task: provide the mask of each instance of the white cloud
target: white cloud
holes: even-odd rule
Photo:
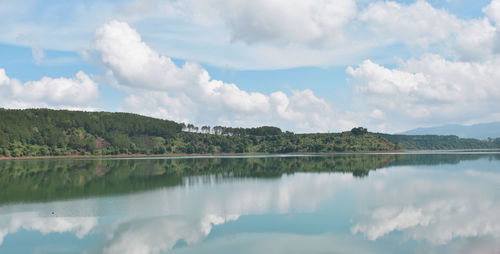
[[[498,29],[492,25],[488,19],[476,19],[468,22],[464,22],[459,32],[456,36],[453,52],[451,54],[462,60],[481,60],[494,58],[499,51],[496,45],[500,40]]]
[[[239,0],[235,1],[229,0],[215,0],[210,2],[213,8],[217,9],[219,15],[228,29],[232,39],[236,41],[242,41],[250,44],[263,41],[267,41],[276,42],[280,44],[318,44],[322,45],[341,40],[343,36],[343,28],[349,21],[355,17],[357,10],[355,0],[288,0],[268,1],[264,0],[248,1]]]
[[[30,34],[29,35],[25,34],[22,34],[18,36],[17,40],[23,43],[25,42],[29,44],[31,48],[32,52],[32,57],[35,64],[39,65],[43,62],[42,61],[45,56],[45,52],[44,51],[40,46],[37,38],[34,36]]]
[[[172,3],[150,2],[147,9],[165,12],[185,22],[181,24],[190,28],[191,34],[177,32],[173,35],[169,29],[161,30],[163,35],[158,35],[158,28],[141,31],[155,48],[176,57],[195,59],[217,65],[228,65],[234,68],[269,69],[302,66],[321,66],[339,64],[350,64],[373,54],[374,50],[391,52],[388,48],[402,43],[410,47],[411,54],[418,54],[429,50],[461,60],[487,59],[500,51],[496,45],[499,41],[498,28],[491,24],[495,19],[495,0],[483,10],[488,16],[468,20],[459,18],[445,9],[437,9],[425,0],[419,0],[407,5],[393,1],[376,1],[358,10],[356,2],[351,0],[333,1],[318,0],[310,1],[297,0],[289,1],[242,1],[208,0],[206,1],[185,1]],[[206,47],[199,48],[191,47],[189,51],[175,45],[188,38],[202,42],[219,54],[207,53]],[[162,43],[157,43],[155,39],[163,38]]]
[[[498,45],[500,38],[498,23],[500,5],[497,0],[492,1],[490,5],[482,9],[486,16],[472,19],[459,19],[453,14],[444,9],[437,9],[424,0],[418,0],[411,4],[403,4],[392,1],[376,2],[371,4],[359,14],[358,18],[366,27],[372,31],[376,39],[380,43],[388,42],[394,44],[403,43],[409,46],[412,50],[419,49],[426,51],[432,50],[442,55],[461,60],[483,60],[490,59],[500,52]],[[493,23],[497,21],[497,28]]]
[[[248,92],[240,89],[237,85],[212,79],[207,71],[197,64],[187,62],[179,68],[170,58],[158,54],[143,42],[139,34],[126,23],[115,21],[111,21],[98,29],[96,33],[95,49],[104,65],[108,70],[108,75],[116,80],[117,87],[126,91],[131,95],[124,100],[123,109],[143,114],[180,121],[186,121],[210,125],[220,124],[238,126],[273,125],[305,131],[324,130],[337,130],[352,127],[348,121],[334,120],[335,113],[329,104],[314,95],[311,90],[295,91],[289,96],[282,92],[276,92],[268,95],[257,92]]]
[[[29,42],[20,42],[16,39],[23,34],[35,34],[39,39],[39,48],[61,50],[79,51],[88,47],[88,39],[99,25],[114,19],[121,20],[134,25],[154,48],[164,55],[234,68],[246,68],[259,69],[293,67],[307,65],[322,65],[349,59],[345,53],[338,56],[340,52],[355,50],[353,46],[367,43],[343,43],[344,50],[338,50],[339,41],[342,41],[344,26],[356,15],[356,5],[354,0],[333,0],[253,1],[208,0],[204,1],[185,0],[181,1],[162,1],[156,0],[115,2],[117,1],[79,1],[73,4],[52,3],[43,5],[43,8],[33,8],[41,4],[36,0],[22,0],[15,3],[1,3],[0,14],[0,42],[31,47]],[[271,51],[282,58],[297,51],[306,51],[300,55],[307,56],[308,62],[297,59],[275,59],[269,64],[266,52]],[[309,48],[319,46],[329,46],[335,52],[328,52],[324,55]],[[249,41],[260,42],[258,47]],[[294,45],[284,48],[284,44]]]
[[[197,76],[201,75],[201,69],[198,65],[192,64],[187,64],[181,68],[177,67],[169,58],[159,55],[144,43],[141,39],[140,35],[134,30],[130,28],[128,24],[116,21],[110,21],[96,30],[95,49],[100,53],[102,61],[113,73],[115,77],[119,79],[120,83],[125,85],[159,90],[184,86],[188,83],[196,82]]]
[[[492,0],[490,4],[484,8],[483,7],[483,11],[487,16],[487,17],[493,21],[500,27],[500,0]]]
[[[10,83],[10,79],[6,74],[5,69],[0,69],[0,86],[4,85],[8,85]]]
[[[74,78],[55,78],[44,77],[40,80],[23,83],[16,79],[12,79],[7,76],[4,69],[0,69],[0,96],[1,100],[0,107],[15,108],[42,107],[75,109],[80,108],[90,108],[89,104],[99,97],[98,86],[88,75],[81,71],[76,74]]]
[[[366,112],[374,107],[384,111],[388,118],[388,122],[395,123],[393,128],[398,129],[411,127],[412,123],[426,124],[445,121],[462,123],[473,118],[486,118],[494,116],[496,107],[500,98],[500,88],[498,84],[500,80],[500,74],[497,70],[500,66],[500,59],[477,62],[469,62],[449,61],[438,55],[426,55],[419,59],[413,59],[400,63],[399,68],[389,69],[367,60],[356,68],[349,67],[346,72],[352,76],[352,83],[358,94],[357,100],[362,102],[359,108],[360,112]]]
[[[332,42],[337,42],[342,39],[344,26],[357,15],[356,0],[282,0],[270,1],[258,0],[254,1],[238,0],[215,0],[195,1],[191,0],[166,2],[153,0],[148,2],[138,1],[127,3],[120,11],[123,16],[119,18],[128,22],[135,21],[131,16],[140,19],[165,17],[174,18],[191,22],[193,24],[207,28],[216,27],[225,28],[228,35],[222,38],[251,44],[262,42],[268,42],[279,45],[296,44],[312,45],[317,46],[321,45],[325,46]]]
[[[479,30],[479,20],[464,20],[443,9],[437,9],[426,1],[419,0],[409,4],[402,4],[395,1],[375,1],[366,7],[368,1],[342,0],[282,0],[274,1],[214,0],[196,1],[192,0],[174,1],[162,1],[158,0],[115,2],[103,1],[79,1],[75,4],[50,3],[46,8],[33,8],[38,2],[29,0],[12,3],[1,3],[0,14],[0,42],[32,47],[35,59],[40,59],[42,51],[38,49],[52,49],[78,51],[88,46],[88,39],[98,26],[110,20],[117,19],[133,24],[155,50],[164,55],[234,68],[269,69],[303,66],[320,66],[336,64],[349,64],[377,54],[383,47],[403,43],[413,46],[426,47],[433,44],[439,44],[446,54],[461,57],[463,48],[464,59],[475,59],[477,53],[482,57],[487,56],[487,50],[474,51],[491,43],[491,29],[485,26]],[[484,11],[488,18],[487,22],[498,20],[498,1],[494,0]],[[30,41],[18,41],[19,35],[31,34],[39,38],[34,48]],[[466,33],[464,29],[472,25],[468,23],[478,23]],[[458,46],[456,41],[461,34],[462,42]],[[480,43],[470,44],[480,38]],[[467,36],[472,31],[475,36]]]
[[[444,10],[437,9],[424,0],[418,0],[412,4],[406,5],[391,1],[377,2],[371,4],[359,14],[359,20],[363,22],[372,30],[383,38],[392,38],[396,40],[401,40],[406,44],[418,46],[425,48],[431,44],[447,39],[451,35],[459,30],[461,25],[461,21],[453,15]]]

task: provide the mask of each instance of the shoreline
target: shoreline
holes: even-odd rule
[[[405,151],[366,151],[364,152],[333,152],[329,153],[323,152],[303,152],[281,153],[274,154],[264,153],[205,153],[183,154],[129,154],[107,155],[69,155],[47,156],[34,156],[12,157],[0,157],[0,161],[3,160],[43,159],[97,159],[104,158],[102,159],[115,158],[145,158],[168,157],[197,157],[220,156],[254,156],[277,155],[288,155],[292,156],[297,155],[317,155],[340,154],[355,154],[378,153],[401,153]]]
[[[256,156],[275,155],[294,156],[323,155],[356,154],[415,154],[438,153],[483,152],[500,152],[500,149],[456,149],[454,150],[402,150],[380,151],[345,152],[303,152],[281,153],[276,154],[262,153],[227,153],[185,154],[128,154],[106,155],[69,155],[47,156],[34,156],[12,157],[4,157],[0,156],[0,161],[5,160],[20,160],[43,159],[101,159],[124,158],[146,158],[169,157],[188,157],[200,157],[223,156]]]

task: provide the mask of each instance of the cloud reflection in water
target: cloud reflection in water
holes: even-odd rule
[[[365,192],[373,194],[366,196],[361,195],[358,203],[363,204],[356,219],[357,223],[352,228],[352,233],[361,233],[371,240],[376,240],[394,231],[401,231],[409,238],[417,240],[424,240],[434,245],[444,245],[457,238],[472,238],[490,236],[500,238],[500,205],[498,192],[493,191],[499,188],[491,173],[484,173],[469,170],[464,175],[448,171],[449,177],[442,177],[443,172],[424,171],[412,168],[399,168],[393,170],[404,170],[406,174],[393,174],[383,177],[373,176],[385,187],[379,188],[374,185],[367,185]],[[434,178],[429,175],[436,175]]]
[[[500,239],[500,199],[498,190],[499,174],[494,171],[466,169],[453,165],[461,170],[446,170],[441,166],[400,166],[381,169],[370,173],[369,177],[358,179],[349,174],[327,173],[299,173],[273,178],[239,178],[210,176],[186,177],[183,185],[139,193],[117,196],[65,201],[60,201],[60,210],[68,212],[61,217],[41,217],[36,211],[50,211],[54,203],[46,203],[9,206],[0,208],[0,227],[0,243],[7,235],[17,233],[21,228],[46,234],[55,232],[75,234],[79,239],[94,233],[99,235],[100,242],[91,247],[99,253],[194,253],[206,250],[210,252],[224,251],[231,252],[262,253],[266,250],[276,253],[306,252],[317,253],[337,251],[341,253],[379,253],[396,252],[393,245],[386,244],[396,239],[401,247],[410,242],[417,243],[422,253],[434,252],[436,246],[446,246],[437,253],[498,253],[500,246],[496,240]],[[287,217],[293,219],[285,223],[297,224],[295,231],[260,229],[256,232],[248,232],[242,218],[250,215],[258,222],[267,216]],[[301,214],[308,214],[327,223],[340,213],[351,222],[345,222],[345,229],[326,228],[319,230],[311,230],[316,224],[294,221]],[[230,223],[235,223],[236,232],[232,234],[217,234],[209,238],[216,226],[226,227]],[[495,168],[499,161],[493,161],[490,167]],[[400,232],[402,236],[392,237],[394,232]],[[188,248],[175,248],[184,245]]]

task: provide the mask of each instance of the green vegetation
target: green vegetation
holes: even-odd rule
[[[0,109],[0,153],[8,157],[58,155],[83,154],[112,154],[141,152],[136,146],[141,144],[159,142],[152,137],[174,138],[181,129],[181,125],[172,121],[161,120],[127,113],[85,112],[75,111],[39,109],[19,110],[12,110]]]
[[[380,136],[369,133],[363,128],[356,128],[349,132],[326,134],[294,134],[290,132],[282,132],[279,128],[268,126],[256,128],[234,128],[218,126],[212,127],[208,126],[198,127],[191,124],[186,125],[167,120],[163,120],[126,113],[89,112],[41,109],[14,110],[0,109],[0,156],[9,157],[75,155],[155,154],[231,153],[280,153],[303,152],[343,152],[366,151],[381,151],[396,150],[396,146]]]
[[[222,135],[201,134],[191,133],[179,133],[177,140],[180,143],[172,147],[167,147],[167,151],[174,151],[174,153],[268,153],[319,152],[343,152],[366,151],[384,151],[396,149],[396,146],[384,139],[372,134],[355,135],[350,132],[323,134],[294,134],[289,132],[278,135],[270,135],[258,136],[250,135],[244,136],[230,135],[226,136]]]
[[[308,152],[314,153],[329,152],[351,152],[390,151],[403,149],[418,150],[500,148],[500,138],[487,140],[463,139],[453,136],[439,136],[431,135],[419,136],[379,134],[370,133],[366,128],[358,127],[347,132],[337,133],[297,134],[290,132],[282,132],[278,127],[266,126],[255,128],[235,128],[219,126],[205,126],[199,127],[127,113],[89,112],[41,109],[11,110],[0,108],[0,156],[7,157],[80,155],[155,154],[202,154],[225,153],[285,153]]]
[[[442,136],[434,135],[400,135],[378,134],[382,137],[393,143],[398,145],[400,148],[410,150],[441,150],[464,149],[487,149],[500,148],[500,138],[484,140],[473,139],[469,138],[465,139],[457,136],[451,135]]]

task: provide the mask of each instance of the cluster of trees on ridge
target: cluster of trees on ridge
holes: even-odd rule
[[[248,135],[257,136],[262,136],[279,135],[283,133],[280,128],[269,126],[265,126],[254,128],[236,128],[221,126],[214,126],[213,128],[209,126],[203,126],[200,128],[192,124],[181,123],[182,131],[194,133],[210,134],[232,136],[250,136]],[[291,133],[290,131],[286,133]]]
[[[9,157],[61,155],[103,155],[126,154],[183,154],[206,153],[272,153],[385,151],[404,149],[445,149],[468,148],[489,148],[500,147],[500,139],[485,141],[455,138],[445,139],[432,137],[416,138],[410,136],[379,134],[369,133],[366,128],[359,127],[347,132],[337,133],[297,134],[269,126],[254,128],[235,128],[219,126],[212,127],[208,126],[197,127],[191,124],[185,124],[127,113],[91,112],[42,109],[13,110],[0,108],[0,156]]]

